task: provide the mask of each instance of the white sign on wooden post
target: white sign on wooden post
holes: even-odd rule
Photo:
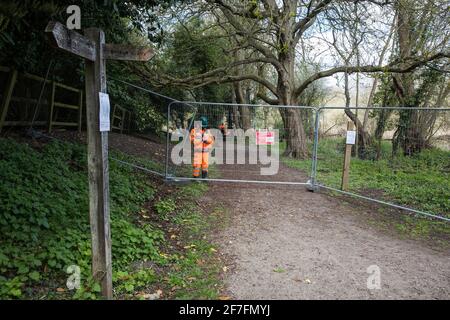
[[[106,93],[101,92],[99,93],[100,103],[100,116],[99,114],[100,122],[99,126],[101,132],[110,131],[110,104],[109,95]]]
[[[85,59],[85,81],[86,117],[88,149],[89,209],[91,230],[92,264],[92,272],[94,279],[100,283],[103,296],[109,299],[113,298],[112,281],[111,240],[110,227],[109,186],[108,143],[108,132],[110,128],[110,106],[107,91],[105,65],[106,59],[121,60],[148,61],[153,55],[153,51],[149,48],[117,44],[106,44],[104,32],[97,28],[90,28],[85,30],[85,36],[68,29],[59,22],[50,21],[45,30],[52,45],[59,49]]]
[[[354,145],[356,141],[356,131],[352,130],[348,131],[347,130],[346,140],[346,144],[350,145]]]
[[[354,130],[354,126],[352,121],[348,121],[347,126],[347,133],[345,150],[344,157],[344,161],[342,174],[342,178],[341,189],[345,191],[346,190],[348,189],[349,177],[349,173],[351,157],[352,145],[355,145],[356,131]]]

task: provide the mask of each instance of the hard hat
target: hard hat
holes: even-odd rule
[[[207,127],[208,125],[208,120],[206,116],[201,116],[200,119],[201,122],[203,127]]]

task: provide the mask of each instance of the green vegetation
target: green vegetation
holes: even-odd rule
[[[88,201],[87,168],[85,146],[55,141],[34,147],[8,139],[0,139],[0,220],[0,298],[97,299],[100,286],[91,280],[90,264],[91,258]],[[206,186],[194,184],[176,189],[173,195],[158,196],[158,202],[151,204],[160,192],[145,174],[111,160],[110,168],[112,253],[113,257],[113,278],[116,298],[128,298],[145,297],[145,293],[162,290],[162,297],[198,297],[211,298],[218,294],[218,270],[211,245],[203,236],[205,230],[218,213],[212,213],[206,220],[198,209],[184,204],[205,191]],[[67,269],[69,265],[78,265],[81,271],[81,289],[74,291],[66,289]],[[156,166],[150,161],[141,159],[149,168]],[[177,235],[169,234],[168,230],[177,230]],[[117,153],[122,159],[128,156]]]
[[[363,160],[353,157],[350,169],[349,190],[356,193],[384,200],[433,213],[450,217],[450,152],[435,148],[425,150],[419,154],[408,157],[400,155],[392,158],[391,142],[383,141],[381,151],[381,157],[380,161]],[[344,138],[326,138],[320,140],[318,151],[318,165],[317,178],[319,183],[340,189],[345,143]],[[407,215],[395,215],[399,219],[394,222],[395,227],[400,233],[415,236],[429,236],[436,233],[441,233],[444,237],[448,236],[449,228],[448,223],[414,217]],[[311,160],[296,160],[288,158],[283,158],[283,162],[289,166],[309,173],[311,169]],[[390,208],[382,206],[377,206],[379,213],[388,213]],[[374,224],[385,224],[385,223],[373,220]],[[284,148],[283,143],[280,148]]]
[[[212,226],[216,225],[219,217],[223,217],[224,213],[224,208],[217,208],[207,216],[199,213],[197,203],[192,202],[186,202],[178,209],[176,214],[172,215],[169,219],[174,226],[180,226],[185,229],[185,234],[177,235],[177,228],[172,229],[175,242],[179,247],[175,249],[170,258],[174,265],[169,272],[168,276],[165,280],[165,284],[173,293],[172,298],[179,299],[217,299],[219,295],[220,287],[219,277],[222,270],[221,263],[215,255],[216,249],[204,236],[206,233],[211,231]],[[191,195],[203,193],[207,187],[201,183],[194,183],[184,188],[182,195],[185,199],[192,199]],[[177,239],[178,237],[183,240],[184,245],[179,245]]]
[[[450,185],[450,152],[437,149],[429,149],[410,157],[399,155],[393,158],[391,156],[391,142],[382,142],[382,155],[380,161],[363,160],[353,157],[351,162],[350,175],[350,190],[362,194],[371,194],[396,203],[434,213],[450,216],[450,199],[449,195]],[[320,141],[318,149],[318,165],[317,178],[319,182],[329,186],[339,188],[341,180],[343,163],[344,140],[339,138],[327,138]],[[289,166],[307,171],[311,171],[311,160],[302,161],[289,159],[283,159]]]

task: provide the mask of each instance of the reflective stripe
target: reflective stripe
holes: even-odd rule
[[[192,173],[194,177],[198,177],[200,174],[200,168],[199,166],[195,166],[193,169],[193,172]]]

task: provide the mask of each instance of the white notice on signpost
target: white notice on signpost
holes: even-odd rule
[[[353,145],[355,144],[356,138],[356,131],[347,131],[346,142],[346,144]]]
[[[101,92],[99,93],[100,103],[100,112],[99,116],[100,122],[100,131],[102,132],[106,131],[110,131],[110,104],[109,95],[106,93]]]

